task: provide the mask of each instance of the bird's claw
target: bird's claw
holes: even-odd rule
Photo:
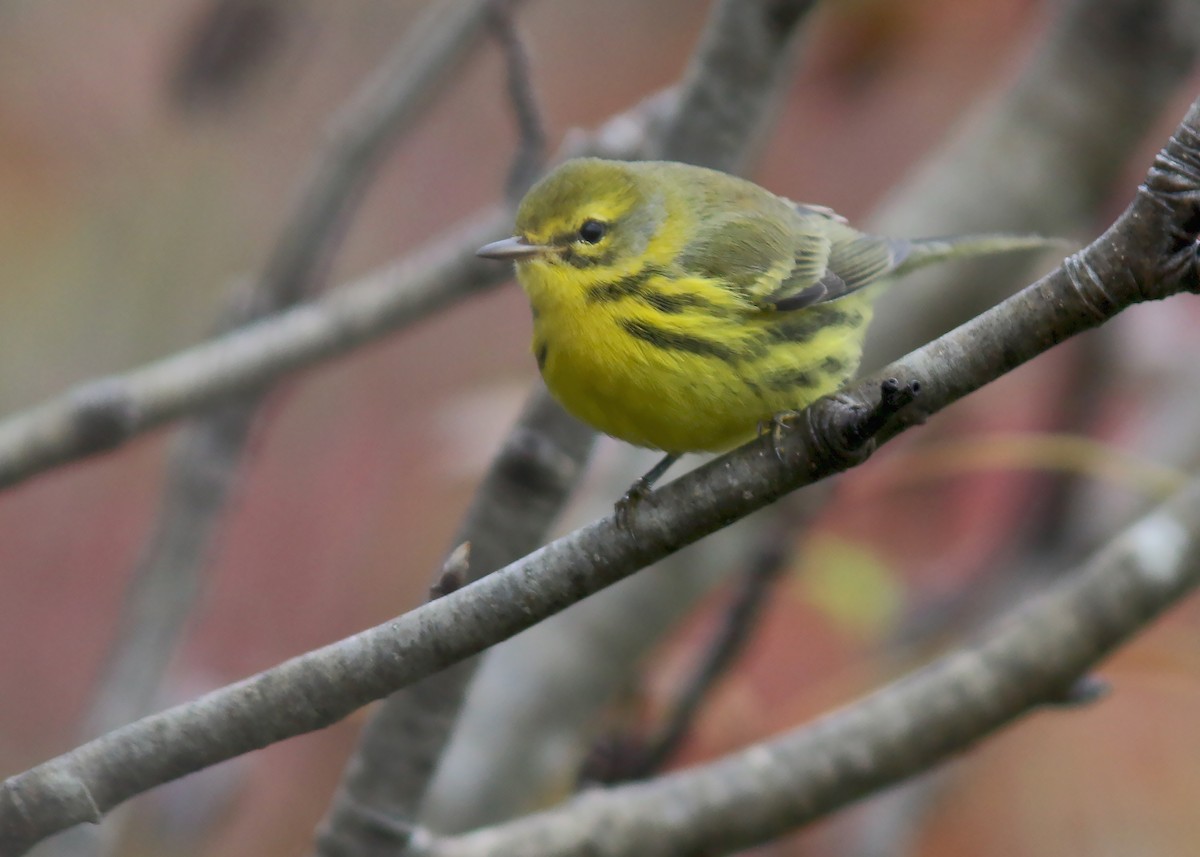
[[[787,464],[781,446],[785,432],[791,429],[793,423],[799,414],[799,411],[783,411],[773,415],[769,420],[759,422],[757,428],[758,437],[769,436],[772,450],[775,457],[781,464]]]
[[[615,504],[615,512],[617,525],[623,529],[630,529],[632,512],[636,506],[652,492],[652,488],[648,480],[643,477],[639,477]]]

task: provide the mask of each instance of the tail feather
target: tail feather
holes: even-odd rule
[[[922,267],[951,259],[1014,252],[1026,252],[1056,248],[1065,248],[1069,244],[1063,239],[1032,235],[998,234],[978,234],[937,238],[915,239],[908,242],[907,253],[894,269],[896,274],[904,274]]]

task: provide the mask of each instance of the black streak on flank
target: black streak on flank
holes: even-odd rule
[[[734,361],[735,355],[731,349],[715,341],[701,337],[682,334],[640,321],[632,320],[623,320],[620,325],[629,334],[663,350],[683,351],[699,355],[712,357],[729,362]]]
[[[833,355],[829,355],[822,360],[821,365],[822,370],[831,375],[837,376],[844,372],[847,367],[845,361]]]
[[[544,342],[536,344],[535,351],[535,358],[540,372],[544,370],[548,355],[548,345]]]
[[[801,343],[813,339],[822,329],[836,327],[853,327],[861,323],[863,318],[859,311],[845,311],[824,306],[810,308],[792,317],[785,317],[771,327],[769,337],[776,342],[786,342]]]
[[[796,389],[811,389],[818,386],[821,377],[808,369],[801,370],[787,369],[773,373],[765,378],[766,385],[772,390],[785,391]]]

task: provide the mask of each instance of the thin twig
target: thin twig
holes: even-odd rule
[[[513,7],[516,0],[494,0],[490,16],[491,28],[504,53],[509,100],[518,130],[518,142],[506,185],[506,197],[514,206],[543,170],[546,157],[547,138],[542,111],[539,106],[533,82],[529,55],[517,29]]]
[[[451,665],[802,486],[858,463],[864,455],[843,450],[845,423],[876,395],[881,379],[867,379],[805,410],[800,426],[773,442],[754,441],[656,490],[621,527],[612,516],[561,538],[528,557],[412,612],[175,708],[144,718],[7,780],[0,787],[0,853],[18,855],[52,832],[89,820],[148,788],[270,743],[328,725],[369,701]],[[1102,324],[1132,304],[1200,290],[1196,249],[1200,224],[1200,100],[1158,157],[1131,205],[1110,230],[1051,274],[991,310],[888,367],[889,376],[923,380],[922,407],[930,415],[1069,337]],[[1057,698],[1094,659],[1185,593],[1200,571],[1197,543],[1189,536],[1200,517],[1200,494],[1188,493],[1182,503],[1152,516],[1106,559],[1105,572],[1084,578],[1052,597],[1021,634],[1005,629],[982,652],[960,656],[935,673],[921,673],[904,685],[902,711],[909,726],[929,690],[924,680],[950,677],[954,699],[963,700],[961,681],[972,687],[979,668],[1000,670],[999,696],[985,696],[983,715],[971,705],[941,705],[934,713],[965,711],[978,734],[959,721],[917,734],[918,745],[938,757],[1044,699]],[[836,788],[823,798],[833,804],[880,780],[881,774],[848,761],[822,771],[861,773],[852,791]],[[1029,682],[1014,682],[1006,667],[1030,670]],[[878,438],[881,443],[907,428],[897,420]],[[873,718],[857,716],[848,722],[856,736]],[[904,772],[919,754],[900,752]],[[893,719],[878,711],[893,737]],[[1113,561],[1122,574],[1106,572]]]
[[[427,7],[380,66],[334,118],[327,143],[302,182],[298,202],[276,246],[262,278],[263,290],[271,296],[262,308],[264,315],[302,300],[315,289],[350,213],[382,160],[400,134],[440,90],[485,34],[492,0],[436,0]]]
[[[672,756],[682,743],[710,693],[720,678],[724,676],[744,649],[765,609],[769,598],[786,567],[792,551],[786,535],[777,531],[771,533],[740,577],[722,621],[670,709],[663,723],[647,743],[646,749],[628,775],[627,779],[643,779],[658,771]]]

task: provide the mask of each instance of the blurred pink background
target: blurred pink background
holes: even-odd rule
[[[170,84],[207,2],[58,3],[0,5],[0,412],[13,413],[86,379],[132,367],[203,339],[234,278],[260,269],[330,116],[395,41],[423,4],[372,0],[275,5],[278,40],[235,91],[205,103],[183,104]],[[273,396],[212,565],[206,594],[175,661],[169,702],[180,701],[386,619],[419,603],[478,479],[536,374],[527,352],[528,314],[522,295],[510,284],[282,386]],[[1191,734],[1200,705],[1200,611],[1191,603],[1120,655],[1106,672],[1118,688],[1114,698],[1084,713],[1040,714],[969,756],[962,778],[919,841],[918,854],[1118,854],[1095,840],[1118,809],[1139,831],[1128,845],[1139,854],[1197,853],[1200,829],[1189,804],[1200,788],[1200,752]],[[855,2],[825,4],[806,33],[790,91],[753,177],[783,195],[826,204],[859,221],[977,100],[1012,76],[1036,42],[1048,6],[1029,0]],[[121,593],[157,508],[168,430],[118,451],[35,478],[0,497],[0,772],[14,773],[71,747],[113,628]],[[499,195],[515,141],[498,50],[488,42],[401,142],[353,222],[331,282],[343,281],[409,251]],[[888,450],[846,489],[849,499],[828,514],[813,550],[862,546],[846,563],[869,566],[866,586],[883,586],[885,598],[918,598],[963,585],[1002,545],[1028,494],[1029,477],[991,472],[912,487],[888,485],[901,450]],[[796,724],[877,684],[896,667],[865,659],[879,622],[840,612],[798,562],[744,661],[697,726],[686,759],[702,759]],[[520,13],[553,146],[570,127],[590,126],[677,78],[705,18],[706,2],[530,0]],[[271,857],[304,852],[362,722],[362,713],[334,728],[272,747],[210,775],[212,802],[178,798],[180,785],[156,792],[142,834],[147,854],[167,841],[175,854]],[[1059,355],[1051,355],[958,406],[946,419],[969,430],[1036,429],[1043,404],[1060,393]],[[696,617],[658,659],[647,692],[649,709],[660,704],[713,618],[713,608]],[[762,854],[834,853],[838,828],[827,822]],[[1184,93],[1130,171],[1111,212],[1119,210],[1188,99]],[[210,828],[194,843],[176,832],[191,824]]]

